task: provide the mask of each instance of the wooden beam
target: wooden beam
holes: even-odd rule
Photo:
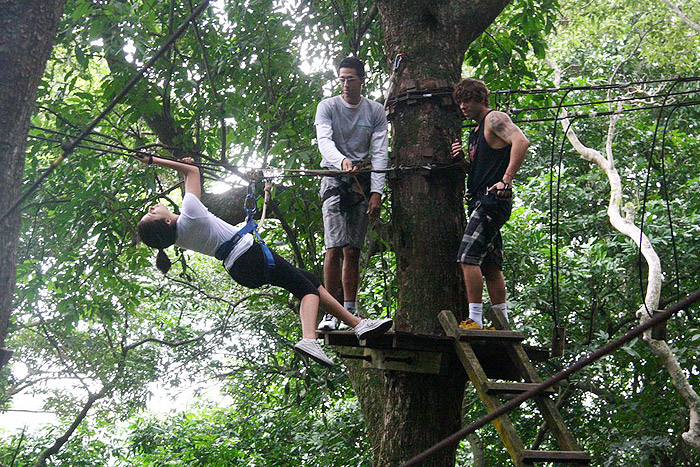
[[[583,451],[551,451],[525,450],[520,454],[520,461],[532,463],[537,462],[548,462],[569,463],[573,463],[581,465],[587,465],[591,459],[587,452]]]
[[[376,349],[364,348],[364,356],[368,358],[363,363],[363,368],[370,368],[382,370],[389,370],[433,374],[447,374],[449,368],[448,355],[436,352],[429,352],[411,351],[391,349]]]
[[[506,382],[489,381],[485,384],[488,394],[519,394],[530,390],[536,387],[538,384],[530,383]],[[556,392],[554,388],[550,387],[543,391],[548,394],[555,394]]]

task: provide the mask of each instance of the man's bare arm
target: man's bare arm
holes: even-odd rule
[[[485,133],[491,133],[496,139],[501,141],[507,145],[511,145],[510,160],[508,167],[503,177],[504,182],[510,184],[521,166],[523,162],[530,144],[529,140],[525,136],[519,128],[515,125],[507,114],[497,111],[490,113],[486,121]],[[488,144],[492,144],[491,140]],[[487,141],[489,140],[487,134]]]

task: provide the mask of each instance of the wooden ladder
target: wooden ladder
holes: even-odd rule
[[[489,414],[502,406],[500,397],[505,394],[518,394],[532,389],[542,381],[524,350],[521,342],[524,338],[522,333],[510,330],[507,322],[499,312],[494,313],[494,321],[499,330],[461,330],[451,311],[442,311],[438,317],[447,336],[454,339],[455,351]],[[565,463],[586,466],[590,461],[590,457],[585,451],[581,451],[550,396],[555,391],[551,389],[533,398],[548,427],[554,436],[560,451],[527,450],[507,415],[502,415],[494,420],[494,424],[515,466],[519,467],[531,466],[539,462]],[[502,374],[519,375],[525,382],[502,382],[494,381],[488,376],[504,379],[501,374],[494,375],[493,370],[485,371],[474,349],[475,346],[503,346],[512,367]]]

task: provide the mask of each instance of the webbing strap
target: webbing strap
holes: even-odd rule
[[[266,259],[265,266],[265,278],[268,278],[270,270],[276,266],[271,251],[259,234],[257,230],[257,222],[251,217],[243,228],[238,231],[228,240],[220,245],[215,252],[215,256],[218,260],[223,261],[226,259],[237,243],[243,236],[249,233],[253,233],[260,244]]]
[[[257,228],[257,224],[252,218],[247,225],[252,224],[254,234],[260,244],[266,259],[266,267],[265,276],[267,280],[269,273],[275,266],[274,258],[273,258],[271,250],[267,246],[264,241],[259,234]]]
[[[248,192],[244,203],[244,207],[246,214],[246,225],[238,231],[228,240],[219,246],[215,253],[215,257],[221,261],[224,261],[239,240],[246,234],[251,233],[255,236],[261,247],[265,257],[264,277],[267,282],[270,272],[275,266],[275,262],[271,250],[267,246],[257,230],[258,225],[253,216],[256,213],[255,200],[252,187],[253,183],[252,181],[248,188]]]

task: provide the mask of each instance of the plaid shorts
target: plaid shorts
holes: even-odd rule
[[[488,193],[468,205],[470,214],[467,225],[458,253],[457,262],[472,265],[493,264],[502,270],[503,258],[503,244],[500,229],[510,217],[512,206],[512,200],[497,200],[494,194]]]

